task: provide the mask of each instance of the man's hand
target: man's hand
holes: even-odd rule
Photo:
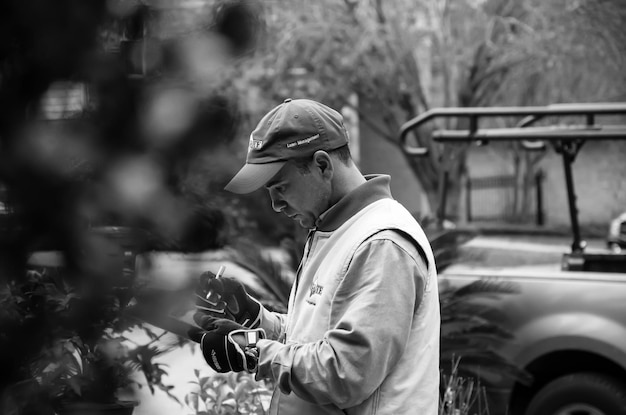
[[[188,334],[191,339],[199,343],[204,357],[207,363],[216,371],[222,373],[233,371],[235,372],[246,371],[251,373],[256,370],[258,359],[258,353],[255,349],[257,339],[265,338],[265,333],[263,329],[258,329],[250,330],[230,320],[224,319],[220,319],[212,321],[212,331],[207,331],[199,328],[190,330]]]
[[[212,319],[207,325],[201,327],[206,331],[210,331],[222,335],[227,335],[231,332],[239,330],[245,330],[247,328],[232,320],[226,319]]]
[[[225,318],[233,320],[247,328],[254,328],[258,327],[260,323],[261,307],[260,303],[249,295],[246,291],[242,283],[234,279],[226,277],[218,278],[212,272],[208,271],[200,275],[200,282],[196,294],[196,309],[198,310],[194,315],[194,319],[198,325],[206,329],[210,326],[212,321]]]

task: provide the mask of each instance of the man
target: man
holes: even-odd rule
[[[257,379],[272,379],[277,385],[271,403],[270,414],[408,414],[435,415],[438,411],[440,314],[435,265],[431,248],[419,224],[390,194],[388,175],[363,176],[351,159],[342,115],[317,101],[287,99],[263,117],[251,135],[246,164],[225,188],[240,195],[266,186],[274,210],[287,215],[309,231],[303,257],[292,288],[287,316],[269,312],[247,294],[241,284],[229,278],[208,278],[201,292],[196,322],[210,330],[197,337],[207,361],[217,371],[244,370],[255,372]],[[216,294],[222,305],[205,300]],[[215,320],[214,316],[223,316],[235,321]]]

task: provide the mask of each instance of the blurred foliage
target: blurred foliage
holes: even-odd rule
[[[498,301],[502,296],[518,294],[520,289],[513,284],[505,281],[481,279],[462,286],[454,286],[442,276],[440,284],[441,320],[441,351],[440,360],[443,374],[448,363],[460,358],[460,363],[454,364],[454,369],[459,376],[475,379],[485,386],[490,387],[501,385],[506,380],[515,380],[524,383],[530,380],[530,376],[496,351],[505,343],[514,339],[512,334],[498,324],[494,318],[494,313],[498,313]]]
[[[185,403],[196,415],[220,415],[249,414],[262,415],[267,414],[273,386],[265,381],[258,382],[254,380],[254,375],[246,372],[233,373],[233,372],[224,374],[216,373],[210,376],[204,375],[199,371],[195,370],[196,380],[192,381],[192,390],[185,396]]]
[[[467,253],[461,248],[464,243],[469,241],[478,235],[478,231],[467,229],[457,229],[447,222],[440,224],[436,220],[429,216],[421,216],[418,220],[425,232],[429,240],[436,262],[437,270],[440,274],[443,271],[449,266],[462,261],[466,260]]]
[[[150,388],[170,393],[162,378],[168,372],[156,359],[166,351],[153,333],[145,344],[135,344],[111,361],[103,351],[133,340],[122,336],[140,324],[124,315],[126,307],[135,294],[133,260],[141,252],[155,250],[194,252],[223,247],[233,234],[228,206],[234,203],[219,195],[223,184],[239,164],[234,137],[239,133],[240,102],[226,80],[238,59],[254,49],[261,24],[256,3],[245,1],[160,1],[112,0],[47,2],[40,0],[7,0],[0,5],[0,195],[2,199],[0,239],[0,412],[13,415],[46,414],[70,400],[113,402],[120,387],[129,385],[129,370],[142,371]],[[208,168],[201,180],[194,181],[194,168]],[[254,225],[239,226],[243,232]]]
[[[514,283],[495,279],[479,279],[464,285],[452,284],[443,274],[439,276],[439,291],[441,318],[440,365],[442,372],[442,387],[456,385],[461,389],[467,389],[468,385],[463,382],[474,382],[478,386],[491,387],[509,379],[525,382],[529,380],[528,375],[497,352],[498,347],[514,338],[511,333],[499,325],[493,314],[498,312],[499,300],[503,296],[519,294],[519,289]],[[477,236],[477,232],[469,231],[465,229],[443,229],[433,220],[423,217],[422,222],[432,247],[438,272],[442,273],[448,266],[473,259],[462,249],[462,245]],[[465,402],[472,394],[472,398],[482,399],[480,389],[464,397]],[[447,371],[450,364],[452,369]]]
[[[459,375],[459,366],[461,359],[458,357],[451,362],[451,369],[447,375],[445,369],[441,381],[441,386],[442,392],[440,398],[439,411],[439,415],[489,415],[489,410],[487,397],[485,387],[478,381],[473,378],[467,378]]]

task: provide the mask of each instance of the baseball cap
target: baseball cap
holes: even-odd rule
[[[343,122],[343,116],[335,110],[321,103],[307,99],[293,99],[289,98],[265,115],[258,124],[255,130],[251,133],[246,163],[226,186],[225,190],[240,194],[250,193],[264,185],[291,159],[303,157],[314,154],[318,150],[332,150],[348,144],[348,135]]]

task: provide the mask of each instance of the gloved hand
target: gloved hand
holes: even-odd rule
[[[215,278],[215,274],[207,270],[200,276],[200,280],[196,294],[196,309],[198,310],[194,315],[195,322],[200,326],[207,329],[215,319],[225,318],[233,320],[247,328],[255,328],[259,326],[261,313],[261,304],[247,293],[243,284],[236,280],[228,277]]]
[[[199,343],[204,357],[207,363],[217,372],[224,373],[232,371],[236,372],[245,371],[252,373],[256,370],[258,359],[258,352],[256,348],[256,340],[265,338],[265,333],[263,329],[246,329],[232,320],[222,319],[213,320],[213,330],[207,331],[199,328],[190,330],[188,334],[191,339]]]
[[[208,331],[216,333],[222,335],[227,335],[231,332],[239,330],[247,330],[247,328],[232,320],[223,318],[221,319],[212,319],[206,326],[202,326],[202,330],[197,329],[200,331]]]

